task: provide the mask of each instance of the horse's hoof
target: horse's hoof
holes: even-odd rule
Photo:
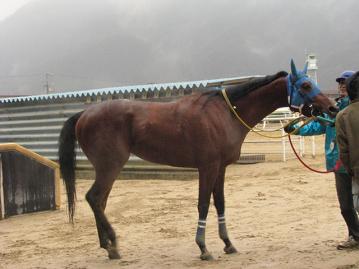
[[[208,252],[206,252],[202,254],[201,253],[200,258],[202,260],[210,261],[214,260],[213,256]]]
[[[111,249],[113,250],[108,250],[108,255],[109,259],[121,259],[121,257],[117,250],[115,249]]]
[[[226,247],[224,248],[224,252],[227,254],[231,254],[238,253],[238,252],[234,246],[232,245],[228,247]]]

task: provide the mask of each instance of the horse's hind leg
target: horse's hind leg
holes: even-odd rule
[[[94,213],[100,244],[100,246],[108,251],[108,255],[110,259],[119,259],[120,255],[117,249],[116,234],[106,217],[104,213],[106,207],[106,203],[114,181],[118,174],[118,168],[116,171],[96,170],[96,178],[95,182],[90,189],[86,195],[86,198],[92,209]]]
[[[228,254],[237,253],[237,251],[229,239],[226,226],[225,217],[225,209],[224,188],[225,167],[224,167],[220,169],[213,192],[214,202],[217,211],[218,219],[219,237],[224,241],[225,245],[224,251]]]

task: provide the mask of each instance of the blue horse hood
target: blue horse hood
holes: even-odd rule
[[[299,107],[304,103],[311,103],[313,102],[313,98],[319,94],[320,90],[316,83],[304,73],[297,71],[297,76],[295,77],[291,74],[290,73],[287,77],[287,88],[289,100],[289,103],[290,107],[298,108]],[[304,82],[310,82],[312,86],[312,88],[310,92],[303,94],[300,89],[301,86]]]

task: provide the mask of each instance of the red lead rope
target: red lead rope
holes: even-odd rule
[[[297,158],[305,167],[314,172],[319,173],[324,173],[322,174],[334,172],[334,170],[325,171],[321,171],[314,169],[310,167],[305,163],[304,162],[300,157],[296,151],[292,142],[291,137],[292,136],[288,135],[288,138],[293,151]]]

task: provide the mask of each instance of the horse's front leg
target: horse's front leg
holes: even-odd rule
[[[196,236],[196,242],[199,247],[201,251],[200,259],[204,260],[213,260],[213,258],[209,251],[207,250],[205,242],[205,236],[206,222],[210,201],[211,195],[218,172],[218,166],[213,166],[209,167],[206,167],[202,169],[199,169],[199,188],[198,209],[199,217]]]
[[[236,249],[232,244],[228,236],[227,227],[226,229],[225,212],[225,208],[224,189],[225,167],[222,167],[224,168],[220,169],[219,175],[216,181],[215,186],[213,191],[214,203],[217,211],[218,217],[218,221],[219,237],[224,241],[225,245],[224,251],[228,254],[237,253]]]

